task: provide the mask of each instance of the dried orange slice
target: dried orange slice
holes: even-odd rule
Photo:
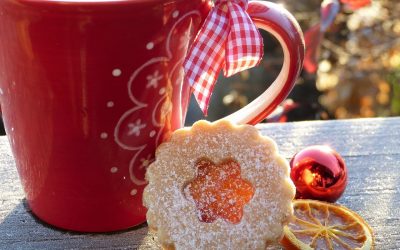
[[[360,216],[353,211],[343,206],[335,204],[313,200],[294,200],[293,203],[295,217],[284,229],[284,236],[281,243],[287,249],[299,249],[303,250],[314,249],[356,249],[365,250],[374,249],[374,240],[371,228]]]

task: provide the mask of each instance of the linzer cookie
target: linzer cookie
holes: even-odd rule
[[[170,141],[159,146],[156,153],[156,160],[148,168],[146,176],[149,183],[144,192],[144,204],[148,208],[147,219],[150,228],[157,230],[159,241],[165,248],[186,249],[265,249],[268,244],[277,244],[281,238],[283,229],[293,214],[292,203],[295,193],[295,188],[289,177],[289,167],[287,162],[279,155],[275,144],[270,138],[262,136],[253,126],[247,125],[236,126],[226,121],[211,123],[204,121],[199,121],[190,128],[181,129],[174,132]]]

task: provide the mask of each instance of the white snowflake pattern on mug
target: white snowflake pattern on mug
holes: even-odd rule
[[[142,124],[142,123],[141,119],[137,119],[135,123],[129,123],[128,126],[129,129],[128,134],[129,136],[133,135],[138,136],[140,136],[141,130],[146,127],[146,124]]]
[[[150,88],[151,87],[156,89],[158,87],[159,83],[159,81],[163,79],[163,75],[159,75],[159,71],[157,69],[152,75],[148,75],[146,78],[148,82],[147,83],[146,88]]]
[[[173,48],[186,51],[189,43],[192,26],[192,18],[196,17],[200,19],[200,12],[196,11],[191,11],[179,17],[180,12],[176,10],[172,16],[176,20],[166,38],[166,55],[152,58],[135,70],[132,74],[128,83],[128,94],[133,104],[132,108],[127,111],[122,115],[117,124],[114,131],[114,140],[122,149],[133,151],[134,155],[129,165],[130,178],[133,183],[138,186],[147,184],[144,178],[138,178],[137,171],[144,171],[151,163],[154,159],[152,150],[163,141],[166,136],[165,131],[170,131],[169,125],[173,108],[172,97],[172,88],[176,88],[180,89],[178,85],[182,84],[183,80],[181,75],[183,72],[182,66],[183,59],[174,59],[176,62],[168,72],[166,67],[173,58],[176,52],[172,52]],[[145,88],[157,94],[151,102],[142,99],[142,94],[137,95],[135,84],[142,85],[144,80]],[[177,28],[180,23],[185,23],[185,31],[180,37],[176,37]],[[151,51],[155,46],[154,42],[147,42],[146,48]],[[128,139],[133,137],[138,138],[134,140]],[[142,136],[147,135],[147,140]],[[171,46],[173,40],[175,45]]]

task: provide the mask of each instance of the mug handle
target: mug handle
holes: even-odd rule
[[[303,66],[305,46],[304,41],[303,34],[299,25],[293,16],[287,10],[275,3],[263,1],[250,1],[248,7],[247,12],[257,27],[270,33],[278,40],[282,47],[284,56],[284,60],[282,68],[278,76],[269,88],[253,101],[241,109],[222,119],[227,119],[236,124],[249,124],[254,125],[260,122],[273,112],[278,105],[286,98],[294,86],[295,82],[301,71]]]

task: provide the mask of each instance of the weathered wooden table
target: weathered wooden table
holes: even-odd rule
[[[341,121],[306,122],[279,124],[262,124],[257,126],[264,135],[268,135],[276,141],[282,154],[288,159],[297,151],[307,146],[315,144],[328,144],[337,150],[345,159],[349,172],[349,183],[343,196],[338,202],[356,211],[370,224],[374,231],[376,239],[376,249],[400,249],[400,118],[347,120]],[[123,232],[107,234],[82,234],[57,230],[38,221],[30,212],[25,202],[23,192],[17,174],[14,161],[6,137],[0,137],[0,249],[85,249],[89,248],[98,249],[159,249],[154,235],[150,233],[145,225]]]

